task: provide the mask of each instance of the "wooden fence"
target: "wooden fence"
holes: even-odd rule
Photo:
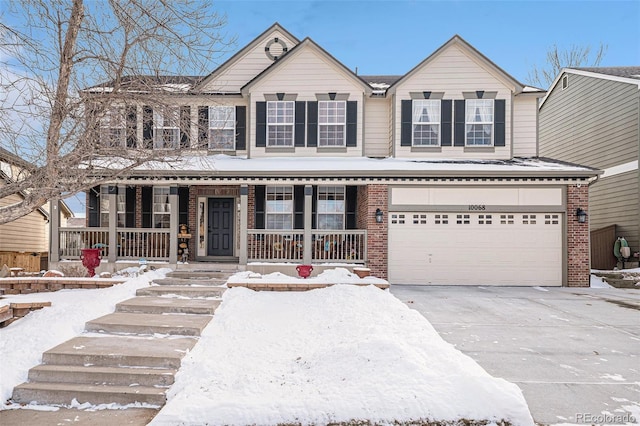
[[[610,270],[616,266],[617,260],[613,253],[613,250],[616,239],[616,225],[612,225],[596,230],[590,231],[591,247],[591,269]]]
[[[32,252],[0,252],[0,267],[5,264],[11,268],[23,268],[25,272],[38,272],[42,269],[41,260],[48,258],[48,253]]]

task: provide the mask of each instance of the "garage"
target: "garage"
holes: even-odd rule
[[[563,281],[563,214],[559,212],[541,213],[475,212],[424,212],[407,211],[389,213],[389,254],[388,263],[390,283],[397,284],[453,285],[507,285],[530,286],[561,286]]]

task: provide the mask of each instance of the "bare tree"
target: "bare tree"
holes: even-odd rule
[[[129,124],[125,116],[119,116],[103,106],[119,104],[123,115],[128,105],[165,105],[175,98],[177,82],[191,84],[198,79],[179,79],[176,74],[204,75],[211,70],[213,61],[222,55],[231,42],[222,31],[225,21],[204,2],[192,0],[14,0],[0,22],[0,145],[8,158],[24,160],[33,167],[3,168],[4,175],[11,177],[0,184],[0,199],[19,192],[24,197],[21,202],[0,208],[0,224],[9,222],[33,211],[54,197],[64,197],[126,174],[136,167],[150,160],[179,155],[179,150],[153,150],[135,143],[105,143],[99,127],[106,120],[120,120],[129,127],[123,132],[135,135],[135,124]],[[19,168],[20,174],[11,176]]]
[[[598,66],[601,62],[607,50],[607,46],[601,43],[595,51],[591,46],[585,46],[573,45],[566,49],[562,49],[555,44],[547,50],[545,66],[540,66],[534,65],[528,75],[528,82],[534,86],[548,88],[563,68],[579,67],[584,66]]]

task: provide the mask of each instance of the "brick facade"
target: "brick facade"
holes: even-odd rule
[[[567,285],[570,287],[589,287],[590,283],[590,258],[589,235],[589,223],[579,223],[576,216],[576,211],[578,207],[588,211],[588,185],[583,184],[581,185],[569,185],[567,189],[567,248],[568,252],[567,279]]]
[[[359,198],[359,202],[366,206],[366,217],[362,217],[359,211],[358,220],[366,221],[367,237],[367,246],[368,266],[371,270],[372,275],[385,279],[388,277],[388,220],[387,216],[388,212],[388,185],[368,185],[366,189],[366,194],[362,197],[367,200],[360,200],[360,193],[358,194]],[[383,223],[377,223],[375,217],[376,209],[379,208],[384,212]]]

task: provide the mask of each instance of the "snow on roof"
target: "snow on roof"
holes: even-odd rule
[[[205,172],[209,175],[214,174],[254,174],[267,173],[286,176],[298,173],[331,173],[332,175],[353,173],[402,174],[407,172],[421,174],[450,172],[467,173],[505,173],[514,172],[520,174],[532,173],[537,174],[548,172],[575,173],[582,175],[598,175],[597,171],[590,168],[543,158],[515,158],[511,160],[478,160],[390,158],[378,159],[363,157],[285,157],[249,158],[242,156],[232,156],[221,154],[214,155],[184,155],[170,160],[149,162],[135,169],[140,172],[157,172],[170,171],[174,173],[189,175]],[[109,159],[109,164],[113,165],[113,159]],[[94,165],[101,165],[97,161]]]

